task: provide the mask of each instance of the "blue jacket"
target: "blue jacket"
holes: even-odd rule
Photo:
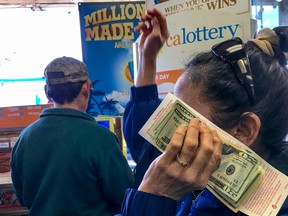
[[[240,212],[236,213],[232,211],[221,202],[209,191],[205,189],[198,194],[196,192],[192,192],[177,203],[177,202],[168,198],[142,192],[135,189],[127,189],[126,194],[125,201],[122,206],[122,215],[125,216],[135,215],[140,216],[144,215],[155,216],[161,215],[166,216],[174,215],[181,216],[189,216],[228,215],[246,215]],[[130,100],[126,107],[124,114],[124,135],[131,154],[137,165],[134,171],[135,183],[134,188],[138,188],[144,175],[150,164],[150,163],[162,153],[138,134],[139,131],[145,123],[161,102],[158,96],[158,92],[156,84],[151,86],[137,87],[132,87]],[[274,157],[269,163],[287,175],[288,173],[288,151],[284,151],[279,155]],[[288,215],[288,200],[287,198],[278,215]]]

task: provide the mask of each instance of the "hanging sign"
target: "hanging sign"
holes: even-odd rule
[[[184,64],[194,55],[199,52],[204,51],[211,50],[212,45],[234,37],[240,37],[244,40],[251,38],[250,21],[250,0],[199,0],[195,1],[189,0],[146,0],[147,9],[156,8],[162,12],[166,17],[170,36],[163,47],[158,56],[157,63],[157,69],[156,82],[158,86],[159,96],[163,99],[169,92],[173,94],[174,85],[179,76],[182,74]]]

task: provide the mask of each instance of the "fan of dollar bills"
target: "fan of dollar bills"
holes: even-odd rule
[[[264,171],[260,165],[262,160],[260,157],[248,148],[241,148],[235,145],[234,145],[219,134],[223,142],[222,154],[222,158],[220,166],[211,176],[207,187],[212,193],[234,212],[237,212],[241,206],[253,191],[257,185],[261,182]],[[150,125],[147,135],[149,136],[149,141],[156,147],[163,152],[170,141],[173,133],[180,124],[188,124],[191,118],[199,118],[199,114],[190,107],[180,100],[176,100],[167,110],[163,111],[158,119]],[[206,118],[205,123],[209,122]]]

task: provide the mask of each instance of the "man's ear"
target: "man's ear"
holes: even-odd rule
[[[90,84],[88,80],[82,85],[82,89],[81,90],[83,94],[85,97],[85,98],[89,98],[90,94]]]
[[[49,101],[49,102],[53,102],[52,97],[51,99],[52,96],[48,86],[45,84],[44,88],[45,94],[47,98]]]
[[[257,115],[253,113],[247,112],[242,115],[241,119],[237,125],[230,131],[233,136],[240,141],[245,144],[249,147],[252,147],[252,144],[255,143],[256,140],[258,136],[260,129],[261,123],[260,119]]]

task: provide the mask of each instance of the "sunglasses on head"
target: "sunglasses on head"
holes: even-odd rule
[[[224,62],[226,62],[230,63],[236,76],[238,81],[245,89],[248,95],[251,105],[255,104],[256,100],[254,88],[254,84],[253,79],[251,72],[250,65],[247,53],[246,53],[243,41],[238,37],[236,37],[226,41],[216,44],[212,47],[212,53]]]

